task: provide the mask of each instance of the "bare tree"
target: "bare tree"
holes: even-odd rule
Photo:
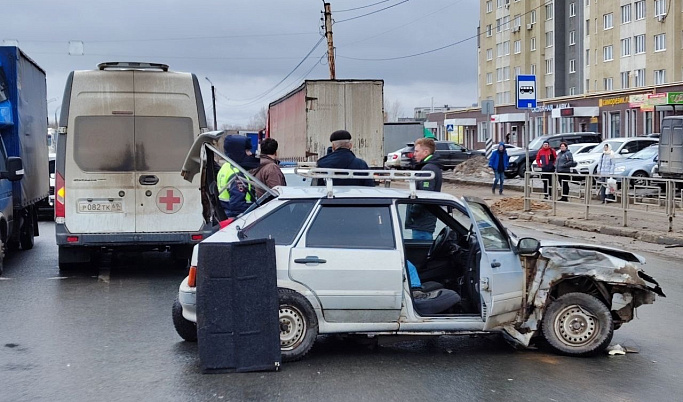
[[[260,130],[266,127],[268,110],[267,107],[264,106],[250,119],[247,128],[255,130]]]
[[[397,100],[392,101],[385,98],[384,103],[385,118],[385,122],[396,122],[403,112],[401,103]]]

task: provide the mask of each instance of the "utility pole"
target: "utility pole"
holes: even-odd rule
[[[336,79],[334,50],[333,41],[331,9],[330,3],[325,2],[324,5],[325,29],[325,35],[327,40],[328,48],[327,54],[328,58],[328,62],[330,73],[330,79],[332,80]]]
[[[214,84],[211,81],[208,77],[204,78],[211,84],[212,102],[213,115],[214,127],[214,131],[217,131],[216,103],[215,88]]]

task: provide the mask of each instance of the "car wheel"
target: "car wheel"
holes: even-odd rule
[[[526,168],[526,163],[523,163],[519,165],[517,173],[520,177],[520,178],[524,179]]]
[[[648,184],[648,180],[645,179],[649,177],[648,176],[645,172],[641,171],[639,171],[632,174],[633,179],[631,179],[630,184],[632,187],[635,186],[645,186]]]
[[[609,344],[614,332],[612,316],[606,305],[593,296],[583,293],[568,293],[553,301],[547,309],[542,323],[543,335],[550,346],[558,352],[567,355],[579,356],[595,354],[605,349]]]
[[[173,323],[176,331],[180,337],[186,341],[191,342],[197,342],[197,324],[185,319],[182,315],[182,306],[177,297],[173,304],[172,313]]]
[[[300,360],[309,352],[313,345],[318,333],[318,322],[314,311],[308,300],[300,294],[288,289],[279,289],[279,313],[280,341],[281,353],[283,361],[288,362]]]
[[[20,230],[20,245],[23,250],[29,250],[33,248],[34,244],[34,228],[32,216],[30,213],[29,215],[25,217],[23,224]]]
[[[5,253],[4,241],[3,243],[0,239],[0,277],[3,273],[3,265]]]

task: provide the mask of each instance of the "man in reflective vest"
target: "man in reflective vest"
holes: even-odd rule
[[[217,186],[219,190],[219,199],[227,217],[235,217],[241,214],[251,205],[254,200],[254,196],[252,186],[237,167],[226,161],[222,166],[217,176]],[[251,140],[247,137],[235,135],[225,137],[224,144],[224,151],[227,156],[245,170],[253,169],[259,166],[259,160],[252,156],[251,151]]]

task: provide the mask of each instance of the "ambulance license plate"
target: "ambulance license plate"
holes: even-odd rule
[[[122,203],[121,201],[79,201],[78,206],[78,213],[112,213],[123,212]]]

